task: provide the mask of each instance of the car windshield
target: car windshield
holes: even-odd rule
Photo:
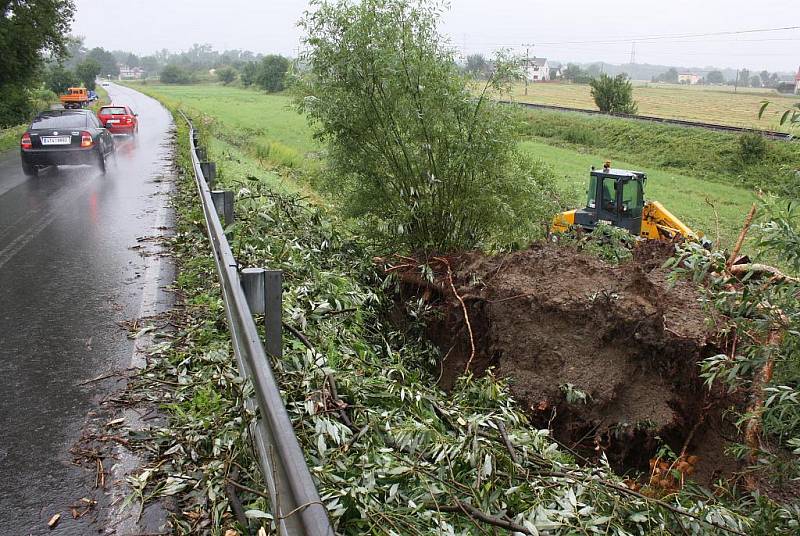
[[[109,107],[107,108],[102,108],[100,112],[101,115],[119,115],[127,113],[124,107]]]
[[[87,118],[85,114],[59,114],[61,115],[44,116],[36,118],[31,125],[30,129],[72,128],[85,128],[87,125]]]

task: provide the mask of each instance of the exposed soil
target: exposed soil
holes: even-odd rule
[[[534,425],[550,427],[558,440],[584,457],[594,457],[604,452],[616,469],[645,468],[663,440],[678,453],[691,433],[687,450],[691,455],[703,450],[698,472],[706,480],[734,470],[720,452],[726,443],[713,410],[705,410],[711,401],[698,375],[698,361],[715,353],[695,287],[685,282],[669,283],[662,263],[673,250],[671,244],[664,247],[650,245],[635,254],[633,262],[617,267],[570,249],[549,244],[538,244],[525,251],[491,257],[476,253],[450,259],[454,285],[467,308],[476,351],[470,368],[479,375],[491,367],[509,382],[512,395],[528,408]],[[442,365],[442,386],[448,390],[465,369],[472,350],[462,307],[451,291],[446,268],[441,267],[436,285],[425,285],[425,291],[442,310],[441,319],[429,324],[430,336],[447,356]],[[702,414],[706,419],[691,432]]]

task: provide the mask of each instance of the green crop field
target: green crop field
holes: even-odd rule
[[[310,193],[306,185],[292,183],[269,171],[274,164],[308,169],[318,163],[322,147],[314,138],[306,120],[290,108],[290,98],[282,95],[267,95],[255,91],[217,85],[130,85],[171,104],[178,104],[186,110],[206,115],[213,122],[220,139],[210,142],[211,151],[223,160],[223,172],[245,176],[257,174],[257,168],[268,170],[267,179],[282,190],[299,190]],[[713,204],[719,216],[720,235],[724,244],[731,245],[754,198],[750,190],[650,165],[633,157],[625,161],[614,161],[615,167],[630,168],[648,172],[647,194],[649,198],[659,200],[689,225],[716,240],[716,231]],[[577,206],[583,204],[589,166],[600,166],[608,154],[576,147],[553,147],[540,138],[521,140],[521,148],[527,153],[546,162],[554,171],[560,184],[569,192],[571,202]],[[253,146],[268,145],[281,148],[276,154],[266,155],[260,164]]]
[[[640,114],[659,117],[681,119],[768,130],[781,130],[779,122],[781,111],[800,101],[798,97],[780,95],[773,91],[742,88],[735,93],[729,87],[687,86],[664,84],[636,85],[634,92]],[[518,101],[596,110],[588,85],[563,83],[530,83],[528,87],[528,95],[524,96],[524,84],[515,85],[512,92],[513,98]],[[758,112],[763,100],[770,100],[773,104],[767,110],[762,118],[758,119]]]

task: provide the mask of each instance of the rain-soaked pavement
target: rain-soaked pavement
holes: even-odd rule
[[[69,450],[79,437],[88,415],[114,387],[114,381],[98,382],[89,381],[105,374],[130,367],[135,346],[117,322],[137,318],[143,311],[168,306],[169,297],[161,288],[173,280],[168,264],[141,256],[136,248],[137,239],[162,234],[172,220],[167,205],[170,186],[169,147],[171,116],[158,102],[131,90],[112,84],[108,89],[114,104],[128,104],[139,114],[140,134],[137,143],[118,142],[118,166],[111,165],[105,177],[92,167],[68,167],[41,172],[39,177],[26,177],[21,173],[18,151],[0,155],[0,535],[56,534],[73,535],[108,533],[102,526],[88,524],[92,515],[73,521],[68,507],[83,497],[92,496],[95,474],[74,465]],[[48,519],[61,512],[61,521],[53,531],[47,528]]]

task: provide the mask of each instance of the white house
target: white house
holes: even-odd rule
[[[120,66],[119,73],[119,80],[128,79],[141,79],[144,74],[144,70],[138,67],[131,68],[124,65]]]
[[[795,94],[800,94],[800,67],[795,77]]]
[[[550,80],[550,67],[546,58],[538,58],[534,57],[527,62],[526,76],[529,81],[537,82]]]
[[[680,73],[678,76],[678,83],[682,84],[686,84],[693,85],[698,84],[702,79],[700,75],[693,73]]]

